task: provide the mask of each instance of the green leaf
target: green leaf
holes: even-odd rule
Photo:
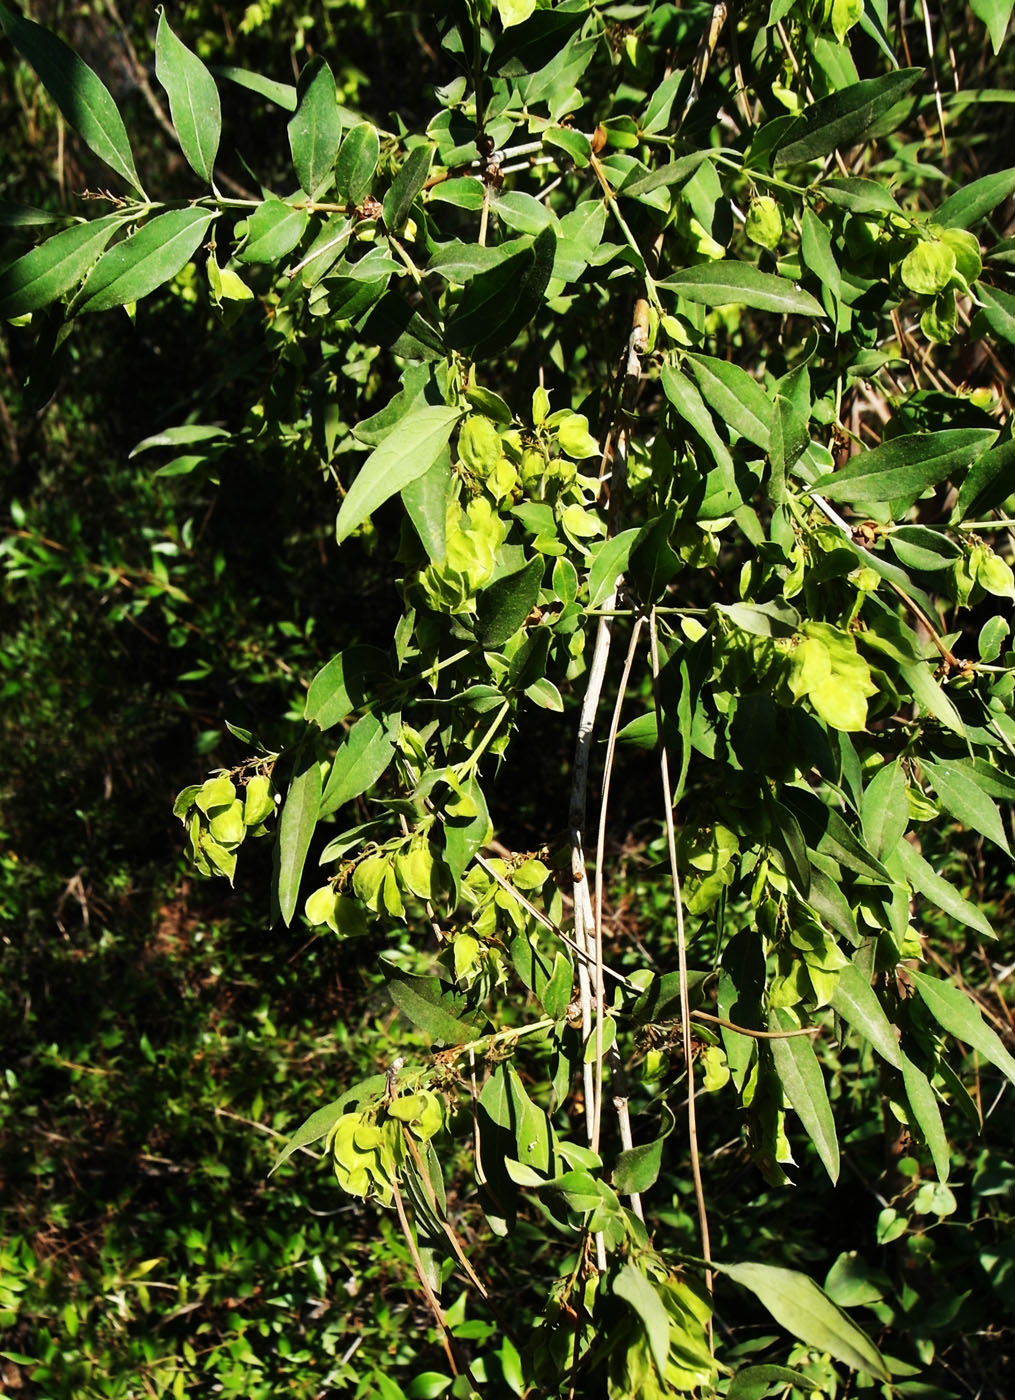
[[[484,358],[498,353],[510,346],[542,305],[544,294],[552,272],[557,239],[553,227],[547,227],[535,239],[531,246],[470,281],[460,301],[446,324],[446,340],[450,348],[469,352],[471,358]]]
[[[901,213],[900,206],[883,184],[870,179],[845,177],[841,179],[834,178],[822,181],[816,190],[820,197],[833,205],[844,208],[853,213],[872,213],[876,212]]]
[[[907,968],[906,975],[912,982],[932,1017],[948,1033],[973,1048],[1015,1083],[1015,1059],[1010,1055],[997,1035],[983,1020],[977,1007],[969,996],[953,984]]]
[[[613,593],[616,582],[626,571],[631,551],[640,531],[632,527],[603,542],[595,548],[588,577],[589,609],[599,608]]]
[[[825,224],[810,208],[805,206],[801,218],[801,254],[804,263],[838,300],[841,296],[842,291],[840,270],[832,252],[831,237]]]
[[[982,303],[982,315],[987,324],[994,333],[1011,343],[1015,343],[1015,296],[994,287],[979,282],[976,289]]]
[[[996,436],[990,429],[946,429],[938,432],[907,434],[888,440],[872,450],[860,453],[844,467],[819,479],[812,487],[813,492],[829,499],[865,505],[876,503],[897,503],[902,508],[908,508],[928,489],[951,477],[987,449]]]
[[[370,190],[380,153],[380,141],[376,129],[367,121],[353,127],[347,134],[340,150],[335,170],[335,186],[340,198],[353,205],[360,205]]]
[[[414,978],[411,980],[397,980],[387,985],[387,991],[394,1005],[416,1026],[425,1032],[438,1045],[458,1045],[467,1043],[477,1037],[477,1023],[458,1017],[460,1000],[442,992],[439,979]]]
[[[812,1279],[796,1271],[754,1262],[729,1265],[713,1262],[713,1268],[752,1292],[776,1321],[805,1344],[821,1352],[826,1352],[852,1369],[863,1371],[886,1381],[891,1377],[879,1352],[867,1335],[838,1308]]]
[[[795,287],[788,279],[761,271],[753,265],[733,260],[719,260],[690,267],[657,282],[657,286],[673,291],[686,300],[708,306],[742,305],[762,310],[786,314],[825,316],[824,309],[811,294]]]
[[[900,1050],[901,1065],[906,1096],[913,1115],[930,1151],[939,1180],[943,1183],[948,1181],[950,1169],[950,1151],[937,1100],[928,1077]]]
[[[314,199],[331,174],[338,154],[342,128],[336,85],[332,70],[324,59],[317,54],[304,68],[299,77],[297,109],[287,126],[294,167],[301,187]]]
[[[613,1187],[620,1195],[640,1195],[647,1191],[655,1184],[661,1168],[662,1150],[667,1133],[663,1134],[653,1142],[622,1150],[618,1156],[611,1178]]]
[[[102,255],[82,287],[79,309],[82,313],[97,312],[140,300],[168,282],[188,263],[200,244],[205,232],[216,215],[215,211],[191,207],[167,212],[143,224],[137,231]]]
[[[505,29],[522,23],[530,17],[536,8],[536,0],[496,0],[496,8]]]
[[[520,569],[499,579],[479,594],[477,601],[476,636],[486,650],[498,650],[522,627],[537,602],[545,568],[545,558],[537,555]]]
[[[877,78],[863,80],[820,100],[809,107],[785,130],[773,155],[776,167],[824,157],[837,149],[856,144],[877,118],[889,110],[922,76],[923,69],[909,67]]]
[[[89,149],[145,198],[144,190],[138,177],[125,127],[112,96],[91,68],[63,41],[46,29],[14,13],[5,4],[0,4],[0,25],[17,50],[35,71],[70,125],[81,137]]]
[[[457,408],[423,405],[411,408],[362,465],[343,502],[336,521],[336,539],[339,544],[387,500],[429,470],[447,446],[460,413]]]
[[[309,216],[305,208],[299,208],[270,194],[254,211],[248,222],[245,244],[235,254],[240,261],[255,263],[274,263],[293,250],[300,241],[306,228]]]
[[[837,1181],[839,1169],[839,1151],[834,1121],[819,1061],[809,1037],[797,1035],[787,1038],[772,1039],[769,1043],[774,1065],[786,1097],[810,1137],[833,1184]],[[790,1010],[783,1008],[772,1008],[769,1018],[770,1029],[785,1031],[799,1029],[799,1023]]]
[[[812,1377],[777,1364],[764,1364],[738,1369],[726,1393],[726,1400],[760,1400],[771,1393],[774,1385],[791,1385],[804,1394],[813,1395],[816,1389],[816,1383]]]
[[[39,226],[63,221],[66,216],[35,207],[5,200],[0,200],[0,228],[15,228]]]
[[[450,819],[444,824],[444,847],[445,861],[457,882],[476,853],[489,841],[492,829],[485,797],[475,777],[470,777],[462,786],[462,792],[475,808],[475,815],[463,821]]]
[[[384,198],[383,211],[385,228],[392,234],[400,233],[408,217],[412,204],[423,188],[429,174],[435,147],[428,143],[413,147]]]
[[[156,39],[155,60],[156,76],[168,95],[171,116],[184,156],[195,172],[210,185],[213,181],[213,171],[221,133],[221,105],[215,81],[204,63],[175,35],[166,18],[164,8],[160,6]]]
[[[311,751],[303,757],[303,766],[292,778],[280,816],[277,848],[276,895],[281,916],[286,926],[290,925],[297,905],[300,883],[309,847],[317,822],[322,792],[321,770]]]
[[[229,438],[226,429],[211,425],[187,424],[167,429],[145,438],[134,447],[129,454],[130,459],[146,451],[156,448],[180,446]]]
[[[336,1100],[315,1111],[305,1121],[280,1152],[269,1173],[269,1177],[287,1160],[302,1148],[309,1146],[325,1137],[350,1105],[380,1095],[387,1087],[387,1074],[378,1074],[369,1077],[346,1091]]]
[[[265,98],[274,104],[288,111],[295,111],[298,102],[297,87],[292,84],[279,82],[240,67],[229,65],[213,65],[210,71]]]
[[[0,318],[13,318],[41,309],[78,283],[93,265],[112,236],[128,219],[123,214],[112,214],[89,222],[81,223],[54,235],[10,265],[0,276]]]
[[[992,941],[996,936],[989,922],[978,907],[963,897],[944,877],[940,876],[909,842],[902,841],[896,849],[896,858],[906,878],[916,891],[922,894],[936,907],[961,923],[976,930]]]
[[[867,978],[855,964],[851,962],[840,970],[831,1000],[832,1008],[849,1026],[870,1043],[880,1056],[895,1068],[900,1068],[901,1056],[896,1033]]]
[[[933,762],[924,758],[922,766],[940,802],[951,815],[971,832],[983,834],[1007,854],[1011,853],[998,808],[988,795],[979,786],[969,772],[946,762]]]
[[[701,395],[690,379],[669,366],[664,366],[661,377],[664,393],[676,412],[702,440],[710,453],[723,481],[732,489],[734,485],[734,465],[728,449],[719,435],[713,418]]]
[[[960,188],[942,204],[933,217],[933,223],[941,227],[968,229],[991,212],[1006,199],[1015,192],[1015,170],[1002,170],[970,182]]]
[[[627,198],[636,199],[659,188],[680,183],[688,179],[709,156],[711,152],[707,148],[690,153],[657,168],[647,175],[632,179],[630,183],[622,182],[617,192]],[[639,167],[635,166],[632,173],[636,172]]]
[[[380,718],[373,713],[361,717],[351,729],[347,738],[337,751],[328,774],[320,805],[319,818],[327,817],[346,803],[371,789],[388,768],[395,751],[395,737],[398,729],[397,716]]]
[[[670,1321],[668,1312],[659,1294],[642,1271],[632,1263],[626,1263],[621,1267],[613,1281],[612,1288],[613,1293],[627,1302],[646,1332],[653,1361],[659,1376],[665,1378],[669,1348]]]
[[[769,447],[772,404],[762,387],[743,369],[727,361],[704,355],[688,354],[686,358],[706,402],[743,438],[767,453]]]
[[[370,646],[353,646],[332,658],[313,678],[305,702],[304,718],[308,722],[315,722],[323,732],[340,723],[370,697],[374,683],[388,672],[388,659],[384,652]]]
[[[1012,493],[1015,480],[1015,438],[996,444],[975,461],[961,484],[950,522],[953,526],[971,518],[982,518],[982,513],[1000,506]]]
[[[401,493],[402,502],[431,560],[440,564],[446,558],[446,534],[448,505],[451,499],[452,477],[450,454],[443,450],[425,472],[402,488]]]
[[[865,840],[872,854],[880,861],[891,854],[903,838],[909,822],[909,809],[906,795],[907,783],[898,759],[878,771],[865,790],[861,806],[861,816]]]
[[[972,11],[987,27],[995,55],[1000,51],[1013,10],[1013,0],[969,0]]]

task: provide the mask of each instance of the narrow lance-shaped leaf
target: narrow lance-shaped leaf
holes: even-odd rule
[[[365,461],[343,501],[336,523],[336,537],[339,544],[388,499],[425,472],[447,445],[460,412],[455,408],[426,405],[409,413]]]
[[[861,453],[840,470],[819,479],[812,487],[815,493],[830,499],[861,504],[895,502],[909,506],[927,489],[945,480],[983,452],[997,435],[986,429],[947,429],[938,432],[906,434],[889,440],[868,452]]]
[[[334,76],[328,64],[317,55],[306,66],[300,76],[298,87],[299,103],[296,112],[288,124],[288,133],[294,166],[301,186],[313,199],[333,171],[341,137],[341,119]]]
[[[323,818],[372,788],[389,766],[395,750],[391,724],[383,721],[373,713],[359,718],[335,756],[322,797],[319,816]]]
[[[764,390],[745,370],[727,361],[704,355],[688,354],[686,359],[705,399],[740,436],[767,453],[770,437],[770,425],[773,407]]]
[[[0,24],[7,36],[36,73],[71,126],[94,153],[144,197],[144,190],[137,174],[125,126],[112,96],[93,70],[64,42],[45,28],[12,12],[6,5],[0,4]]]
[[[422,189],[428,176],[435,148],[429,143],[412,148],[385,197],[383,203],[384,224],[389,233],[398,234],[406,222],[412,204]]]
[[[116,230],[126,222],[128,215],[111,214],[90,222],[81,223],[52,236],[8,267],[0,277],[0,318],[13,318],[38,310],[52,302],[80,281],[95,262]]]
[[[951,983],[914,970],[907,970],[906,975],[912,982],[931,1015],[944,1030],[975,1049],[1015,1083],[1015,1059],[1010,1055],[997,1035],[983,1020],[977,1006],[967,994]]]
[[[889,1373],[878,1350],[868,1336],[839,1308],[835,1305],[811,1278],[794,1270],[753,1262],[729,1265],[713,1262],[713,1268],[752,1292],[777,1322],[803,1342],[819,1351],[828,1353],[851,1368],[864,1371],[883,1380],[889,1380]]]
[[[446,340],[451,348],[469,352],[475,358],[490,356],[508,348],[540,308],[553,268],[557,237],[552,227],[547,227],[535,239],[531,247],[506,260],[490,271],[471,279],[463,297],[446,325]]]
[[[904,1054],[900,1052],[904,1087],[911,1111],[930,1151],[940,1182],[947,1182],[950,1171],[950,1158],[949,1147],[936,1097],[927,1076]]]
[[[937,226],[968,229],[992,211],[1015,191],[1015,168],[987,175],[962,186],[942,204],[933,216],[933,221]]]
[[[214,65],[211,70],[214,74],[256,93],[284,110],[295,111],[298,99],[296,85],[279,82],[243,68],[232,65]]]
[[[80,310],[84,312],[96,312],[138,301],[169,281],[187,264],[201,242],[205,231],[216,216],[216,212],[198,208],[187,208],[167,212],[146,223],[127,239],[113,247],[101,257],[82,288]]]
[[[868,980],[856,965],[852,962],[839,971],[831,1002],[833,1009],[853,1029],[866,1039],[883,1059],[896,1068],[900,1067],[900,1053],[895,1031]]]
[[[657,286],[673,291],[688,301],[709,306],[741,305],[775,313],[824,316],[825,312],[820,303],[809,293],[797,288],[788,279],[764,272],[750,264],[727,259],[686,268],[658,282]]]
[[[304,765],[292,780],[281,813],[276,851],[276,892],[279,910],[286,926],[290,925],[297,905],[300,883],[310,843],[317,822],[322,790],[321,770],[311,752],[304,757]]]
[[[862,80],[838,91],[812,105],[789,127],[775,154],[775,165],[780,166],[824,157],[839,147],[847,147],[857,142],[878,117],[889,110],[915,83],[922,74],[920,68],[909,68],[877,78]]]
[[[477,1029],[474,1024],[459,1017],[449,1003],[449,999],[441,993],[441,984],[435,979],[415,978],[411,981],[397,980],[389,984],[387,989],[393,1003],[412,1023],[420,1028],[438,1044],[463,1045],[476,1038]]]
[[[156,76],[168,95],[172,119],[184,156],[197,174],[210,185],[213,181],[213,171],[221,133],[221,105],[215,81],[204,63],[178,38],[169,25],[163,8],[159,6],[155,56]]]
[[[996,803],[977,785],[975,778],[961,768],[946,763],[924,760],[923,767],[942,806],[969,830],[981,833],[1010,855],[1010,849]]]
[[[804,1035],[772,1039],[769,1044],[777,1073],[787,1099],[806,1130],[833,1184],[837,1181],[839,1169],[839,1151],[834,1121],[820,1065],[810,1039]],[[796,1019],[786,1008],[774,1008],[770,1015],[771,1030],[790,1031],[799,1029]]]

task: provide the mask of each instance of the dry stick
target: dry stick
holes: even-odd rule
[[[948,153],[944,114],[936,61],[934,50],[934,38],[931,25],[928,0],[923,0],[922,8],[928,51],[933,83],[933,89],[941,139],[942,157],[947,160]]]
[[[696,1198],[703,1259],[709,1264],[711,1258],[708,1222],[702,1183],[696,1125],[693,1060],[685,932],[679,874],[677,863],[672,796],[666,747],[662,739],[662,708],[659,681],[659,659],[655,608],[649,614],[650,647],[654,697],[658,728],[660,769],[663,790],[665,821],[676,916],[683,1049],[687,1068],[688,1084],[687,1117],[690,1158]],[[705,1280],[707,1291],[712,1292],[712,1271],[706,1267]]]
[[[399,1221],[412,1261],[414,1269],[420,1282],[425,1298],[438,1325],[444,1347],[453,1375],[457,1377],[463,1370],[475,1390],[476,1382],[464,1360],[456,1356],[457,1349],[442,1309],[429,1283],[411,1228],[397,1183],[397,1177],[393,1174],[390,1180]]]
[[[606,824],[616,742],[621,712],[644,618],[639,615],[634,626],[612,716],[605,760],[597,839],[595,869],[595,917],[598,995],[602,994],[603,982],[602,949],[602,914]],[[596,1094],[591,1149],[598,1153],[601,1127],[602,1093],[602,1053],[596,1059]],[[626,1150],[633,1146],[627,1095],[616,1093],[613,1100],[618,1116],[622,1145]],[[639,1193],[631,1193],[631,1208],[640,1220],[644,1217]],[[611,1074],[615,1079],[621,1069],[618,1056],[611,1056]],[[597,1018],[597,1050],[601,1051],[601,1018]]]

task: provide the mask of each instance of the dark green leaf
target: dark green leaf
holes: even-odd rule
[[[406,221],[413,202],[421,191],[429,174],[435,147],[428,143],[413,147],[383,200],[384,225],[390,234],[400,233]]]
[[[446,340],[451,348],[469,352],[472,358],[485,358],[508,348],[542,305],[544,293],[552,273],[557,237],[551,226],[537,236],[530,248],[504,261],[491,271],[475,277],[468,285],[458,305],[446,324]]]
[[[13,318],[41,309],[78,283],[92,266],[116,230],[127,221],[123,214],[111,214],[90,222],[81,223],[54,235],[9,266],[0,277],[0,318]]]
[[[703,441],[722,477],[732,489],[734,479],[733,462],[728,449],[720,437],[711,413],[695,386],[688,378],[669,366],[664,366],[661,377],[663,389],[667,398],[677,413]]]
[[[829,499],[864,505],[879,503],[898,503],[901,508],[911,506],[924,491],[951,477],[986,450],[997,435],[984,429],[947,429],[939,432],[904,434],[853,458],[845,467],[818,480],[813,486],[813,491]]]
[[[884,883],[891,883],[891,878],[884,865],[871,854],[839,814],[824,803],[812,792],[796,786],[788,786],[783,791],[783,801],[797,815],[809,845],[865,878]]]
[[[996,936],[989,922],[978,907],[966,899],[920,855],[913,845],[903,840],[896,849],[896,857],[907,879],[916,891],[922,894],[935,906],[961,923],[976,930],[991,940]]]
[[[270,195],[255,209],[248,222],[246,240],[236,255],[240,261],[255,263],[274,263],[293,250],[300,241],[306,228],[309,216],[305,208],[297,207]]]
[[[388,672],[388,661],[385,653],[371,646],[353,646],[332,658],[313,678],[306,699],[304,717],[309,722],[315,722],[323,732],[328,730],[341,722],[371,697],[372,689],[378,679]]]
[[[999,443],[985,452],[974,462],[961,485],[951,519],[951,524],[958,524],[968,519],[982,518],[982,513],[996,508],[1015,492],[1015,438]]]
[[[368,714],[361,717],[351,729],[347,738],[335,754],[320,803],[319,819],[328,816],[345,804],[371,789],[388,768],[395,751],[394,736],[397,732],[397,718]]]
[[[13,228],[37,226],[63,221],[65,216],[34,207],[0,199],[0,228]]]
[[[820,100],[809,107],[786,129],[779,142],[774,158],[776,166],[805,162],[826,156],[838,148],[851,146],[859,141],[877,117],[888,111],[922,76],[922,68],[909,68],[872,79],[863,80]]]
[[[59,38],[46,29],[12,12],[6,5],[0,4],[0,25],[15,47],[34,70],[71,126],[94,153],[144,197],[144,191],[136,171],[125,127],[112,96],[91,68]]]
[[[476,634],[483,647],[489,650],[497,650],[507,642],[524,624],[537,601],[545,569],[545,559],[537,555],[520,569],[499,579],[481,592],[477,600]]]
[[[840,270],[832,251],[831,237],[826,226],[810,208],[805,206],[801,218],[801,253],[804,264],[828,289],[838,299],[842,293]]]
[[[871,1044],[880,1056],[894,1067],[900,1068],[900,1054],[896,1033],[867,978],[859,968],[852,962],[839,971],[836,987],[831,999],[832,1008],[850,1027]]]
[[[982,834],[1010,855],[1010,849],[997,806],[978,785],[974,776],[962,768],[943,762],[935,762],[925,759],[922,766],[942,806],[970,831]]]
[[[995,1032],[984,1022],[976,1005],[966,993],[951,983],[908,968],[906,975],[912,982],[932,1017],[948,1033],[976,1050],[1015,1083],[1015,1060],[1008,1052]]]
[[[815,1382],[813,1378],[777,1364],[765,1364],[738,1369],[726,1393],[726,1400],[761,1400],[772,1392],[772,1387],[776,1385],[791,1385],[803,1393],[810,1395],[815,1390]]]
[[[839,1169],[839,1151],[834,1121],[819,1062],[809,1036],[796,1035],[786,1038],[772,1039],[769,1044],[775,1068],[786,1098],[807,1132],[833,1184],[837,1181]],[[773,1008],[769,1017],[770,1029],[780,1031],[800,1029],[797,1020],[787,1008]]]
[[[171,280],[190,260],[216,214],[211,210],[190,207],[167,212],[145,223],[132,235],[104,253],[84,283],[79,309],[82,313],[97,312],[138,301]]]
[[[688,154],[657,168],[649,174],[622,184],[618,192],[625,197],[636,199],[659,188],[680,183],[689,178],[711,153],[707,148]]]
[[[425,1032],[437,1044],[456,1045],[465,1044],[477,1037],[476,1022],[462,1019],[457,1014],[461,1006],[460,1000],[442,992],[441,984],[438,979],[413,978],[412,980],[397,980],[387,985],[387,991],[394,1005],[416,1026]]]
[[[897,202],[883,184],[869,179],[848,178],[823,180],[817,188],[817,194],[831,204],[844,208],[853,213],[883,212],[892,213],[901,212]]]
[[[335,170],[335,186],[340,197],[352,205],[360,205],[370,191],[379,156],[380,143],[377,131],[368,121],[353,127],[347,134],[341,148]]]
[[[446,863],[457,881],[468,867],[474,856],[489,839],[492,830],[485,797],[474,776],[462,785],[464,792],[476,807],[476,815],[472,818],[464,820],[447,819],[444,826],[444,853]]]
[[[298,88],[298,106],[287,127],[294,167],[301,187],[313,199],[331,175],[338,153],[342,129],[335,79],[327,62],[317,54],[300,73]]]
[[[430,559],[436,563],[442,562],[446,554],[446,535],[447,509],[451,496],[452,476],[450,454],[445,451],[440,453],[426,471],[401,489],[402,502]]]
[[[937,1100],[928,1078],[904,1053],[900,1052],[904,1086],[909,1105],[917,1125],[930,1151],[939,1180],[947,1183],[950,1171],[950,1151]]]
[[[213,173],[221,132],[221,109],[218,91],[212,75],[202,61],[175,35],[166,18],[164,9],[160,6],[156,39],[155,60],[156,76],[168,95],[172,120],[184,155],[195,172],[209,184],[213,182]]]
[[[739,435],[762,450],[767,452],[769,445],[772,404],[759,384],[740,367],[724,360],[696,354],[687,354],[686,359],[705,399]]]
[[[300,884],[308,850],[317,823],[322,791],[322,780],[320,768],[311,751],[303,757],[303,765],[292,780],[280,815],[277,850],[276,890],[279,910],[284,923],[289,926],[297,906]]]
[[[730,260],[720,260],[690,267],[659,281],[656,286],[673,291],[686,300],[708,306],[742,305],[778,313],[825,316],[824,309],[811,294],[795,287],[788,279],[761,271],[751,264]]]
[[[858,1327],[835,1305],[812,1279],[796,1271],[759,1263],[751,1262],[732,1265],[713,1263],[713,1268],[752,1292],[777,1322],[810,1347],[830,1355],[853,1369],[863,1371],[887,1381],[890,1377],[880,1353],[864,1332]]]
[[[1011,343],[1015,343],[1015,296],[1003,291],[999,288],[989,286],[981,282],[977,284],[977,292],[983,305],[981,314],[992,331],[997,335]]]
[[[386,501],[428,471],[444,452],[460,414],[458,409],[445,406],[414,406],[364,462],[342,503],[336,523],[336,539],[339,544]]]
[[[619,1155],[612,1174],[612,1185],[620,1195],[639,1195],[649,1190],[656,1182],[661,1166],[663,1144],[666,1134],[653,1142],[623,1150]]]
[[[969,228],[992,211],[1015,191],[1015,170],[1004,170],[973,181],[959,189],[943,203],[933,216],[934,223],[942,227]]]

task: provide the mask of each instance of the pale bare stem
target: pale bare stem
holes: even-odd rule
[[[929,10],[929,0],[923,0],[922,8],[929,60],[932,75],[935,103],[941,139],[942,157],[947,160],[948,154],[945,120],[934,48],[934,39]]]
[[[476,1383],[466,1363],[459,1365],[455,1344],[442,1309],[429,1283],[403,1203],[395,1175],[390,1180],[399,1221],[415,1271],[427,1302],[438,1326],[446,1355],[453,1375],[457,1376],[463,1370],[475,1388]]]
[[[699,99],[712,55],[718,42],[719,36],[727,18],[728,6],[725,0],[716,0],[709,21],[692,64],[693,83],[677,126],[678,130],[692,107]]]
[[[595,865],[595,892],[594,915],[597,998],[596,1048],[596,1093],[591,1146],[593,1151],[599,1151],[602,1102],[602,1022],[604,1011],[602,1004],[604,981],[603,958],[602,914],[607,814],[617,735],[622,708],[644,618],[638,616],[633,629],[614,707],[607,744],[598,825]],[[627,1110],[625,1097],[625,1116]]]
[[[711,1258],[709,1230],[702,1182],[696,1125],[693,1058],[685,931],[673,816],[673,804],[666,747],[662,740],[662,708],[660,695],[658,641],[654,608],[649,615],[650,648],[654,696],[659,738],[660,769],[663,791],[665,822],[676,916],[682,1035],[688,1085],[687,1116],[689,1151],[697,1205],[702,1254],[707,1264]],[[705,1275],[706,1288],[712,1292],[712,1272],[707,1268]]]
[[[484,179],[483,184],[483,199],[480,224],[477,241],[480,247],[484,247],[486,242],[490,205],[491,192],[489,183]]]

